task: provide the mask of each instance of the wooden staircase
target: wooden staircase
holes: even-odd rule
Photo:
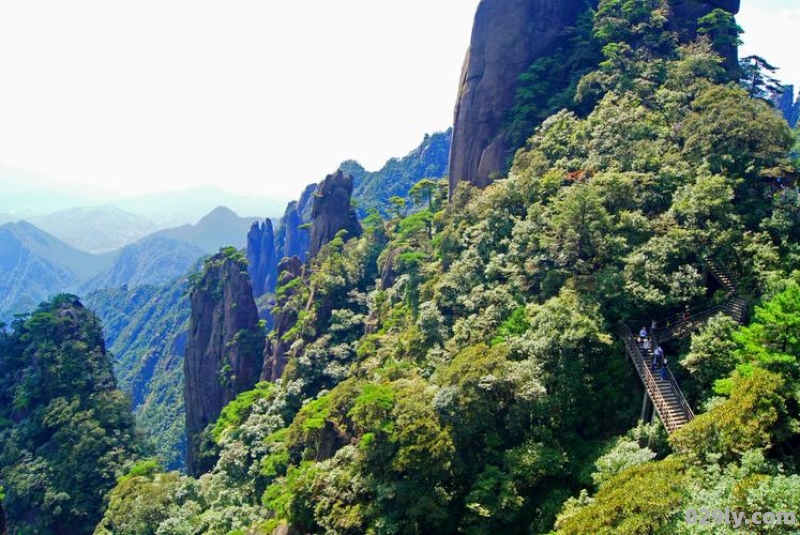
[[[627,354],[631,359],[646,389],[647,393],[659,417],[662,421],[668,433],[674,432],[694,418],[694,413],[682,393],[671,371],[667,369],[666,378],[662,380],[660,367],[656,372],[651,367],[653,356],[652,350],[645,350],[638,342],[628,326],[623,324],[620,328],[620,334],[625,344]]]
[[[654,371],[651,366],[654,357],[652,349],[644,349],[627,325],[621,323],[619,331],[625,345],[626,352],[632,361],[645,387],[647,396],[652,402],[655,410],[669,434],[674,432],[693,419],[695,415],[685,398],[671,370],[667,369],[665,378],[662,380],[660,367]],[[706,265],[710,272],[728,292],[724,301],[718,304],[688,309],[656,323],[656,329],[651,330],[650,335],[652,348],[674,339],[687,336],[698,329],[712,317],[720,313],[725,313],[739,323],[745,323],[748,307],[748,300],[737,294],[738,288],[734,277],[722,267],[707,259]]]

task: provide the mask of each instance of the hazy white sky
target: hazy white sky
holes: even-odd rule
[[[478,0],[410,0],[391,2],[371,0],[215,1],[193,0],[117,0],[23,1],[0,0],[0,163],[53,177],[63,182],[99,186],[116,194],[133,194],[213,183],[235,192],[288,199],[296,197],[304,185],[321,178],[345,158],[356,158],[369,168],[378,168],[389,156],[402,155],[418,144],[424,134],[450,126],[460,70]],[[795,38],[800,16],[799,0],[745,0],[740,23],[747,30],[745,52],[756,51],[784,68],[781,75],[800,84],[800,65]]]
[[[777,72],[777,77],[787,83],[794,84],[796,92],[800,84],[800,25],[800,0],[742,0],[742,8],[737,20],[746,32],[742,37],[744,43],[740,51],[741,56],[756,54],[761,55],[781,69]]]

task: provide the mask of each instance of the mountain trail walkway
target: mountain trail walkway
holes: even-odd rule
[[[657,328],[648,333],[651,340],[650,347],[646,349],[641,339],[633,333],[628,325],[621,324],[619,330],[627,353],[634,365],[646,391],[642,412],[644,418],[648,398],[653,404],[655,410],[669,434],[674,432],[693,419],[695,415],[685,398],[671,370],[667,367],[666,373],[662,375],[660,366],[652,366],[654,357],[653,350],[660,345],[674,339],[686,337],[697,330],[712,317],[720,313],[727,314],[740,324],[745,322],[749,301],[739,295],[735,278],[721,266],[707,259],[706,265],[710,274],[715,277],[727,292],[724,301],[718,304],[690,309],[655,323]]]

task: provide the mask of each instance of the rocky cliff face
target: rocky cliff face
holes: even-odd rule
[[[577,17],[588,7],[586,0],[482,0],[479,4],[473,27],[471,43],[463,66],[454,119],[454,129],[450,165],[451,192],[460,181],[467,181],[478,187],[487,186],[493,173],[503,170],[510,147],[501,131],[506,114],[513,106],[519,77],[536,58],[540,57],[577,21]]]
[[[672,8],[676,15],[690,21],[690,22],[709,13],[714,9],[722,9],[736,15],[740,8],[741,0],[707,0],[703,1],[697,0],[671,0]],[[695,18],[690,20],[691,16]]]
[[[329,242],[342,230],[347,231],[347,238],[357,237],[361,235],[362,229],[355,211],[351,206],[351,199],[353,191],[353,177],[349,175],[345,176],[341,170],[329,176],[319,185],[314,194],[314,201],[311,216],[312,227],[310,247],[309,251],[311,258],[315,257],[323,246]]]
[[[276,253],[306,252],[310,258],[315,257],[324,245],[331,241],[340,230],[346,230],[349,238],[360,236],[362,232],[357,216],[351,205],[353,189],[353,176],[345,176],[340,169],[313,189],[307,188],[299,202],[290,204],[282,223],[285,238],[280,239],[276,245]],[[273,310],[273,333],[265,346],[261,381],[278,381],[282,376],[289,356],[290,344],[284,340],[284,335],[292,329],[298,320],[298,306],[290,306],[290,302],[301,289],[300,285],[290,284],[303,277],[305,259],[297,255],[284,254],[276,269],[278,292],[276,296],[276,305]],[[298,231],[307,232],[298,224],[309,219],[311,223],[310,244],[306,247],[297,249],[295,244],[303,242],[294,239],[302,236]],[[320,309],[324,310],[327,306],[321,302]]]
[[[681,40],[688,41],[696,38],[697,23],[698,19],[708,14],[715,9],[721,9],[736,15],[740,8],[740,0],[709,0],[705,1],[691,0],[672,0],[673,18],[673,26],[677,30]],[[738,77],[738,48],[734,46],[718,48],[717,52],[726,60],[726,67],[732,79]]]
[[[235,253],[223,251],[207,261],[203,275],[194,285],[191,294],[191,311],[189,338],[184,362],[186,422],[188,444],[187,467],[190,474],[197,475],[207,471],[212,460],[203,457],[200,446],[202,431],[218,417],[223,407],[238,394],[253,387],[257,383],[263,364],[264,337],[244,259],[236,257]]]
[[[797,123],[800,118],[800,97],[795,101],[795,91],[793,85],[787,85],[782,93],[773,94],[772,99],[774,105],[782,114],[792,128],[796,127]]]
[[[298,200],[289,203],[276,231],[269,219],[262,223],[253,223],[247,237],[247,259],[249,263],[249,271],[255,296],[258,297],[275,290],[277,283],[279,262],[284,258],[298,257],[303,263],[309,258],[310,236],[309,226],[314,195],[317,184],[307,186]]]
[[[310,222],[313,195],[318,184],[310,184],[304,191],[299,200],[290,202],[284,215],[281,219],[280,225],[275,237],[275,246],[276,250],[275,259],[278,263],[281,259],[296,256],[303,262],[308,258],[310,239],[310,232],[304,225]]]
[[[482,188],[490,184],[493,174],[505,172],[507,159],[518,147],[511,146],[503,130],[506,115],[513,106],[519,78],[535,60],[548,53],[555,43],[571,32],[580,14],[597,4],[596,0],[481,0],[474,23],[471,42],[462,71],[454,118],[454,129],[450,162],[450,177],[451,193],[459,182],[465,181]],[[740,0],[718,0],[706,2],[691,0],[675,0],[672,6],[677,17],[693,20],[718,7],[734,13],[738,12]]]
[[[275,337],[267,341],[264,353],[264,363],[261,375],[261,381],[278,381],[281,377],[286,364],[289,344],[283,340],[283,336],[293,327],[298,318],[295,310],[285,306],[290,299],[297,293],[296,288],[289,287],[278,296],[276,311],[274,318],[274,327]],[[278,287],[285,287],[295,280],[302,276],[303,263],[298,257],[284,258],[278,266],[279,279]]]
[[[254,295],[258,297],[266,293],[274,291],[277,277],[276,266],[277,268],[275,238],[271,220],[267,219],[264,223],[254,222],[248,233],[246,255],[249,265],[248,269],[253,288]]]

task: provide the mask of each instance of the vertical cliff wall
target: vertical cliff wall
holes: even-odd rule
[[[287,288],[277,296],[277,300],[274,317],[274,329],[275,336],[267,341],[264,356],[264,363],[261,375],[261,380],[268,381],[278,381],[281,377],[286,364],[288,351],[290,344],[283,339],[285,334],[292,328],[298,319],[298,315],[296,310],[286,305],[298,291],[298,287],[292,287],[290,283],[302,276],[303,264],[298,257],[283,258],[278,267],[279,278],[277,286]]]
[[[795,89],[793,85],[786,85],[784,91],[781,93],[776,93],[772,95],[772,101],[774,105],[782,114],[792,128],[796,127],[800,118],[800,98],[795,99]]]
[[[454,128],[450,162],[450,178],[451,194],[459,182],[465,181],[480,188],[487,186],[495,173],[505,173],[509,156],[520,147],[512,146],[504,130],[506,116],[513,106],[520,77],[535,60],[550,52],[554,45],[572,32],[579,16],[589,8],[597,5],[597,0],[482,0],[477,9],[469,48],[462,71],[454,116]],[[707,2],[692,0],[676,0],[672,3],[676,18],[691,21],[681,38],[694,38],[693,21],[718,7],[735,14],[739,8],[739,0],[718,0]],[[731,51],[722,51],[735,63],[730,57]]]
[[[267,219],[262,223],[254,222],[247,236],[247,244],[246,255],[249,265],[248,269],[255,297],[274,291],[277,277],[277,267],[275,238],[271,220]]]
[[[313,259],[327,243],[334,239],[340,231],[345,230],[347,239],[361,236],[362,230],[355,211],[351,206],[353,187],[353,177],[339,170],[325,179],[313,192],[310,214],[311,226],[309,256]],[[281,289],[276,297],[277,301],[274,309],[274,335],[268,340],[264,354],[264,364],[260,379],[268,381],[276,381],[281,378],[288,359],[291,342],[284,340],[284,336],[293,328],[298,320],[299,307],[290,303],[301,289],[302,280],[296,280],[308,275],[304,271],[304,262],[296,256],[282,258],[277,268],[278,278],[277,286]],[[318,305],[318,322],[322,317],[325,322],[330,313],[330,305],[323,300]],[[300,284],[291,284],[295,281]]]
[[[488,185],[492,174],[503,170],[510,147],[502,131],[505,116],[513,106],[519,77],[527,68],[574,25],[578,16],[590,6],[586,0],[481,0],[474,21],[471,42],[462,71],[454,117],[454,128],[450,164],[451,192],[459,182],[466,181],[481,188]]]
[[[694,39],[697,34],[697,21],[715,9],[721,9],[736,15],[740,10],[740,0],[710,0],[706,1],[690,0],[672,0],[671,5],[673,12],[673,28],[678,34],[681,41],[686,42]],[[726,68],[731,78],[738,78],[739,73],[738,54],[738,48],[734,45],[717,47],[717,51],[726,61]]]
[[[317,187],[316,182],[306,187],[299,200],[290,202],[281,221],[275,237],[275,246],[276,250],[275,257],[276,263],[285,258],[296,256],[303,262],[308,259],[310,240],[310,231],[304,225],[310,222],[311,210],[313,203],[313,194]]]
[[[351,206],[351,201],[353,190],[353,176],[345,175],[340,170],[329,176],[315,190],[311,219],[312,226],[310,247],[309,251],[311,258],[315,257],[323,246],[329,242],[342,230],[347,231],[347,239],[361,236],[362,230],[355,211]]]
[[[265,338],[254,299],[245,261],[233,251],[223,251],[207,261],[201,278],[195,282],[191,294],[191,312],[189,337],[184,365],[187,442],[187,469],[192,476],[200,474],[213,467],[213,459],[202,458],[201,433],[208,425],[216,420],[224,406],[238,394],[253,387],[257,382],[262,369]]]

